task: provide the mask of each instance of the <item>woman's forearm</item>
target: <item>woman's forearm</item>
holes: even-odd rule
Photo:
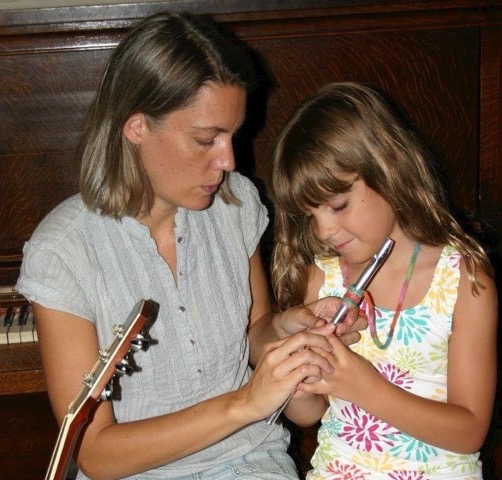
[[[251,406],[247,399],[245,390],[241,389],[200,403],[172,414],[125,423],[112,423],[98,430],[89,427],[83,438],[77,459],[79,466],[86,475],[95,480],[109,480],[122,478],[167,464],[201,450],[217,442],[250,423],[260,419],[260,415]]]

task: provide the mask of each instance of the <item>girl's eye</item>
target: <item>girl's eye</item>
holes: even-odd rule
[[[341,204],[339,205],[331,205],[329,206],[332,211],[335,212],[339,212],[345,209],[348,205],[348,199]]]

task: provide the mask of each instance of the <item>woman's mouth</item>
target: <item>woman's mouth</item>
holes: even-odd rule
[[[220,185],[216,184],[214,185],[210,185],[204,186],[203,185],[202,190],[208,194],[214,194],[217,190],[219,186]]]

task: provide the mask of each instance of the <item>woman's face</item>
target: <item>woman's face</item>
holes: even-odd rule
[[[232,139],[234,135],[244,121],[246,104],[246,91],[238,87],[209,83],[201,88],[190,104],[167,115],[160,125],[148,125],[141,114],[138,118],[143,121],[139,141],[133,142],[138,144],[141,161],[153,187],[155,198],[154,211],[174,212],[179,207],[195,210],[202,210],[209,206],[213,197],[224,177],[224,172],[232,171],[235,167]],[[131,136],[125,134],[131,141]]]

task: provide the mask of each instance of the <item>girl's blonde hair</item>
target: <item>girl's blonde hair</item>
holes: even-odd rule
[[[275,205],[275,245],[272,257],[272,280],[276,297],[281,307],[286,308],[303,302],[308,282],[308,268],[317,256],[333,256],[338,254],[319,242],[312,233],[306,214],[306,207],[316,207],[332,198],[333,194],[349,191],[352,183],[342,179],[356,175],[389,203],[403,232],[410,238],[427,245],[438,246],[450,244],[456,247],[464,258],[474,293],[478,293],[481,286],[476,278],[476,268],[481,268],[493,276],[492,268],[485,252],[475,240],[466,234],[450,212],[443,188],[436,179],[429,156],[414,134],[376,91],[362,84],[342,82],[327,85],[299,106],[278,137],[274,150],[269,189]]]
[[[111,217],[134,216],[151,210],[154,198],[151,184],[142,166],[137,149],[123,134],[122,130],[128,118],[135,113],[143,113],[152,127],[159,123],[171,112],[189,104],[202,86],[210,82],[250,89],[254,84],[254,73],[249,54],[245,48],[233,38],[219,30],[212,22],[200,16],[189,14],[160,13],[143,20],[123,39],[112,54],[87,118],[78,153],[81,162],[80,191],[87,206]],[[226,202],[240,203],[230,190],[228,183],[224,180],[219,193]]]

